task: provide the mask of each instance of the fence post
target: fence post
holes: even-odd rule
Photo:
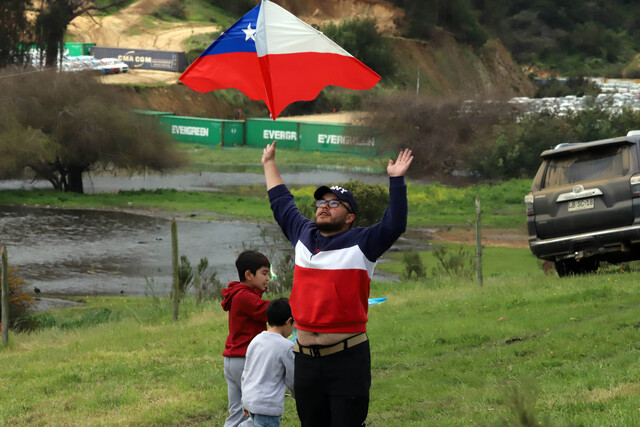
[[[481,204],[477,195],[476,197],[475,205],[476,209],[476,268],[477,278],[479,286],[483,286],[482,267],[482,248],[481,225]]]
[[[178,313],[180,300],[180,296],[178,286],[179,286],[178,267],[178,242],[177,227],[176,222],[174,217],[171,222],[172,252],[172,262],[173,276],[172,289],[173,311],[173,320],[176,321],[178,320]]]
[[[2,274],[1,285],[1,305],[2,313],[0,321],[2,325],[1,329],[3,345],[8,346],[9,318],[9,294],[8,271],[8,259],[6,247],[2,247],[2,266],[1,270]]]

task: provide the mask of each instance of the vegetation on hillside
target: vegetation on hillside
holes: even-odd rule
[[[520,0],[516,1],[496,0],[456,0],[452,1],[430,0],[393,0],[394,4],[404,8],[407,18],[401,27],[405,36],[430,40],[432,28],[439,27],[451,32],[461,41],[477,46],[483,44],[487,37],[500,38],[517,62],[562,72],[571,75],[603,75],[611,77],[620,77],[624,68],[640,49],[640,3],[623,0],[600,1],[580,0]],[[640,74],[637,70],[631,70],[627,78]]]
[[[470,179],[491,180],[533,177],[540,164],[539,156],[541,152],[563,142],[584,142],[622,136],[632,129],[637,129],[640,122],[640,112],[629,108],[615,109],[608,103],[596,103],[593,97],[587,98],[584,109],[559,116],[548,111],[528,112],[510,103],[497,101],[474,101],[457,99],[445,100],[396,95],[377,99],[371,120],[381,131],[383,139],[389,143],[388,148],[394,151],[404,148],[412,148],[416,160],[410,172],[419,176],[437,177],[445,179],[453,174],[467,175]]]

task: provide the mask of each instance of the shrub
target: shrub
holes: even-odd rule
[[[182,255],[180,258],[180,261],[178,269],[178,289],[180,300],[184,298],[187,292],[188,288],[192,285],[194,277],[193,269],[190,262],[186,256]]]
[[[389,201],[388,186],[381,184],[368,184],[357,180],[339,183],[334,183],[351,191],[358,203],[358,213],[355,221],[354,226],[370,226],[380,221]],[[306,187],[300,190],[294,190],[293,193],[296,198],[296,204],[301,213],[306,217],[315,221],[315,214],[316,210],[313,195],[316,187]],[[335,185],[333,183],[326,185]]]
[[[414,273],[416,279],[424,279],[426,275],[422,261],[418,252],[411,250],[404,253],[403,256],[403,263],[405,270],[403,278],[409,281]]]
[[[27,285],[17,274],[18,269],[15,267],[9,266],[8,270],[9,288],[9,313],[10,327],[17,329],[30,329],[31,324],[28,312],[35,302],[34,298],[27,294],[25,288]],[[1,314],[1,306],[0,308],[0,316]]]
[[[186,14],[184,0],[170,0],[170,1],[158,7],[158,9],[151,14],[155,17],[161,19],[167,16],[180,20],[186,20]]]
[[[222,297],[221,291],[224,286],[217,276],[218,272],[214,269],[209,271],[209,266],[208,257],[200,258],[200,262],[197,267],[193,279],[193,285],[195,293],[196,304],[199,304],[203,301],[209,301],[214,299],[218,299]]]
[[[332,23],[328,24],[322,29],[325,35],[342,47],[352,55],[371,68],[383,77],[390,77],[394,75],[396,67],[393,50],[389,40],[378,32],[376,26],[376,22],[374,18],[356,18],[343,20],[339,25]]]
[[[271,292],[276,293],[287,293],[293,288],[293,277],[295,265],[295,259],[294,248],[279,230],[272,233],[267,228],[261,228],[260,233],[264,249],[244,247],[243,244],[243,250],[255,250],[263,252],[272,263],[272,271],[277,275],[272,280],[269,286]]]
[[[475,272],[476,268],[475,256],[461,245],[456,249],[458,250],[450,251],[444,246],[433,251],[434,257],[438,260],[439,264],[432,269],[432,273],[434,277],[445,276],[461,278],[471,278]]]

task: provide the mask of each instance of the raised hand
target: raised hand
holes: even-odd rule
[[[261,162],[263,166],[264,170],[267,189],[268,190],[278,185],[283,184],[282,179],[280,175],[275,161],[276,141],[273,141],[273,143],[268,145],[264,148],[262,157]]]
[[[387,174],[391,177],[395,177],[404,176],[410,165],[413,160],[412,150],[408,149],[399,152],[398,159],[394,162],[391,158],[389,161],[387,168]]]

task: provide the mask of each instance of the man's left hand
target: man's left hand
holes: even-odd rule
[[[389,163],[387,169],[387,174],[391,177],[395,177],[404,176],[410,165],[413,160],[412,150],[406,149],[400,152],[396,161],[395,162],[390,158]]]

